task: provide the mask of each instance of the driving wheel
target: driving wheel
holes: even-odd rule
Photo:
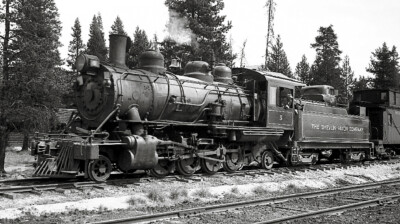
[[[173,169],[174,168],[173,163],[167,160],[159,160],[157,164],[154,168],[149,170],[150,175],[154,177],[161,178],[162,178],[168,175]]]
[[[223,163],[223,167],[225,171],[230,172],[234,172],[240,170],[243,166],[243,157],[238,154],[240,153],[235,152],[234,153],[230,153],[226,154],[225,158],[225,162]]]
[[[193,174],[198,168],[198,159],[193,157],[191,158],[183,159],[176,161],[176,169],[180,175],[189,176]]]
[[[208,174],[215,174],[221,167],[221,162],[207,159],[200,159],[200,165],[203,171]]]

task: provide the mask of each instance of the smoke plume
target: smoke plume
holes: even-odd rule
[[[188,45],[197,46],[196,36],[189,27],[188,25],[189,23],[187,19],[185,18],[180,17],[178,13],[177,12],[173,10],[169,10],[169,23],[167,24],[167,28],[168,36],[178,44],[181,45]]]

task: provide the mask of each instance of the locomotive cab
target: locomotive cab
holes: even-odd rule
[[[255,103],[259,101],[260,107],[260,111],[253,111],[253,120],[258,121],[260,125],[271,128],[277,128],[285,130],[293,130],[294,126],[294,114],[295,112],[293,99],[296,97],[296,87],[306,86],[297,80],[288,77],[279,73],[263,71],[259,71],[242,68],[237,68],[232,71],[237,75],[239,85],[244,85],[246,90],[253,94]]]

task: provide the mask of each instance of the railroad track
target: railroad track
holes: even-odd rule
[[[317,216],[333,214],[342,212],[354,209],[358,209],[367,207],[371,207],[381,205],[388,203],[392,203],[396,201],[400,200],[400,195],[392,195],[390,196],[377,198],[372,200],[369,200],[361,202],[348,204],[346,205],[323,209],[316,211],[299,214],[286,217],[260,222],[254,223],[257,224],[268,224],[279,223],[307,218],[317,217]]]
[[[134,179],[126,180],[128,179],[119,179],[117,180],[112,180],[105,182],[83,181],[79,181],[73,182],[69,181],[60,183],[50,183],[37,185],[33,185],[13,186],[0,187],[0,196],[2,196],[11,199],[16,199],[21,197],[20,193],[29,193],[37,195],[42,195],[44,191],[55,191],[66,194],[72,189],[83,190],[90,188],[96,188],[102,190],[106,189],[109,186],[120,186],[124,187],[129,184],[138,185],[140,184],[140,180]]]
[[[97,224],[120,223],[138,223],[158,221],[167,219],[180,218],[186,217],[192,215],[197,215],[201,213],[222,212],[228,210],[240,208],[276,204],[302,198],[313,198],[341,193],[359,191],[380,188],[384,186],[400,185],[400,179],[385,181],[380,182],[349,186],[318,191],[295,194],[287,195],[276,197],[253,200],[242,201],[195,208],[147,215],[131,217],[122,219],[117,219],[95,222]],[[276,223],[303,218],[316,216],[324,214],[334,213],[351,209],[369,206],[378,205],[382,203],[400,199],[400,195],[393,195],[364,201],[331,208],[310,212],[295,215],[259,223]]]
[[[193,182],[204,181],[204,179],[209,177],[209,175],[200,173],[188,177],[177,175],[170,175],[162,179],[151,177],[149,177],[144,173],[130,174],[114,174],[110,179],[105,182],[86,181],[82,178],[68,179],[32,178],[13,180],[6,180],[0,181],[0,196],[3,196],[12,199],[18,198],[18,193],[26,193],[26,192],[38,195],[46,191],[54,190],[60,192],[66,192],[70,189],[75,189],[82,190],[86,188],[92,187],[100,189],[104,189],[108,186],[118,186],[125,187],[128,185],[138,185],[154,181],[162,181],[166,182],[170,181]],[[274,175],[321,170],[346,169],[354,167],[370,166],[382,164],[395,164],[400,162],[399,160],[395,160],[391,161],[376,161],[365,164],[342,164],[338,163],[328,164],[319,164],[315,166],[300,166],[275,168],[271,170],[255,169],[247,169],[238,171],[234,173],[220,172],[214,175],[231,176],[250,176],[254,177],[260,175]],[[41,183],[39,184],[31,184],[33,183]]]

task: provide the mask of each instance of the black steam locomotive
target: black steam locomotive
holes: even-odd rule
[[[101,63],[96,56],[82,55],[78,57],[76,66],[80,74],[74,87],[77,108],[79,113],[71,117],[69,134],[48,135],[44,138],[35,138],[32,153],[38,157],[34,176],[73,177],[81,173],[95,181],[105,181],[115,169],[128,173],[138,170],[147,170],[153,176],[162,177],[175,170],[182,175],[191,175],[199,169],[209,174],[217,172],[221,167],[228,172],[234,172],[248,165],[257,165],[270,170],[275,162],[283,165],[314,164],[321,160],[361,161],[388,154],[382,142],[371,141],[370,121],[366,115],[374,110],[358,101],[352,105],[354,115],[349,115],[345,106],[341,104],[331,86],[308,86],[278,73],[252,70],[241,68],[231,69],[221,64],[216,66],[211,70],[207,62],[197,61],[189,62],[185,67],[183,76],[176,75],[165,70],[163,56],[155,51],[147,51],[140,56],[140,66],[136,69],[129,69],[125,64],[127,37],[122,35],[110,35],[110,52],[109,63]],[[301,97],[297,96],[300,88]]]

